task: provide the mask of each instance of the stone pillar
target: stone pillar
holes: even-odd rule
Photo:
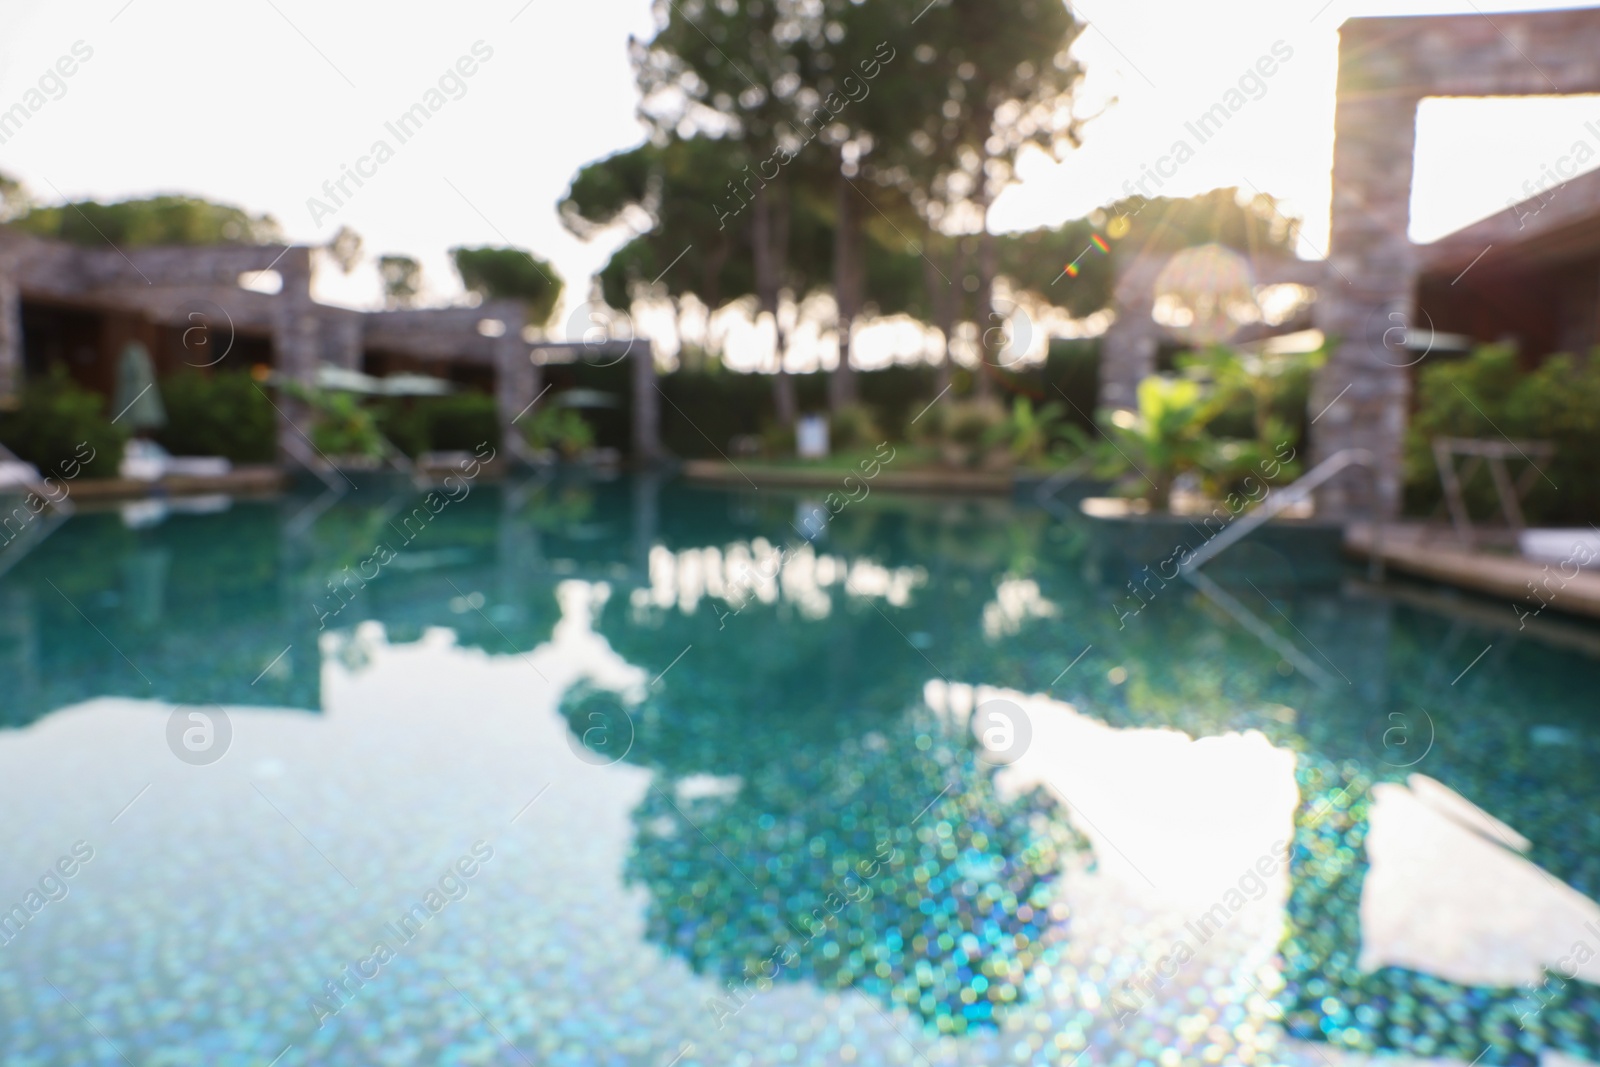
[[[1312,389],[1309,404],[1313,464],[1351,447],[1372,451],[1378,463],[1376,491],[1370,478],[1358,470],[1342,476],[1317,493],[1318,513],[1342,517],[1399,515],[1402,493],[1402,448],[1406,422],[1412,358],[1405,346],[1406,331],[1413,327],[1413,301],[1417,275],[1415,251],[1407,236],[1418,96],[1406,91],[1373,91],[1368,83],[1375,78],[1404,85],[1395,72],[1366,69],[1385,60],[1357,55],[1343,60],[1336,113],[1329,269],[1320,290],[1316,313],[1317,327],[1338,343]]]
[[[1137,386],[1142,379],[1155,373],[1161,330],[1153,318],[1155,280],[1168,257],[1162,255],[1138,257],[1116,265],[1112,304],[1116,317],[1100,340],[1100,366],[1099,407],[1126,410],[1137,409]]]
[[[1155,372],[1159,342],[1151,332],[1123,326],[1124,319],[1139,314],[1140,310],[1123,305],[1117,307],[1117,319],[1100,339],[1100,354],[1099,408],[1137,410],[1137,383]]]
[[[660,399],[652,343],[647,339],[634,339],[631,353],[634,369],[633,447],[635,465],[649,465],[658,462],[662,457],[660,438]]]
[[[522,335],[525,322],[525,310],[519,305],[511,306],[498,304],[484,310],[486,317],[492,317],[504,323],[504,332],[494,340],[493,351],[495,369],[497,413],[501,436],[500,449],[509,459],[529,464],[532,458],[523,434],[522,420],[531,417],[528,408],[538,395],[542,371],[534,365],[531,347]]]
[[[24,361],[20,289],[12,278],[0,273],[0,411],[19,402],[24,374]]]
[[[282,376],[307,387],[313,385],[321,351],[320,325],[316,307],[310,296],[311,265],[308,248],[291,248],[276,266],[284,282],[273,312],[274,369]],[[280,411],[278,434],[280,452],[293,456],[307,453],[306,437],[311,434],[310,413],[306,405],[281,391],[274,400]]]
[[[328,320],[327,324],[331,332],[329,347],[325,357],[328,362],[347,370],[362,371],[364,359],[364,327],[363,316],[356,314],[346,314]]]

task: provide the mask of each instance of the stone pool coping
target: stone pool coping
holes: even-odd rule
[[[682,463],[681,474],[687,481],[707,484],[747,486],[753,483],[777,487],[838,488],[844,478],[860,474],[848,468],[829,469],[792,467],[753,463],[734,464],[720,461],[687,460]],[[916,492],[975,493],[1008,495],[1013,492],[1015,477],[1012,471],[998,472],[931,469],[895,471],[886,467],[870,480],[874,489]]]
[[[1384,526],[1377,553],[1387,568],[1507,600],[1518,605],[1540,605],[1542,599],[1533,595],[1535,589],[1544,592],[1543,602],[1557,612],[1600,618],[1600,573],[1581,569],[1574,577],[1566,577],[1558,564],[1547,564],[1513,556],[1468,550],[1454,541],[1453,535],[1417,524],[1392,524]],[[1345,533],[1345,549],[1353,555],[1369,559],[1373,553],[1373,529],[1365,524],[1350,524]]]
[[[286,471],[275,465],[239,466],[226,474],[211,476],[168,476],[155,481],[119,478],[99,479],[79,478],[68,483],[72,501],[107,501],[140,499],[157,496],[185,496],[223,494],[256,494],[278,492],[288,487],[289,477]]]

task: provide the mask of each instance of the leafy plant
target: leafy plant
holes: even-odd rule
[[[1426,512],[1440,504],[1441,490],[1431,444],[1436,437],[1478,438],[1499,441],[1548,440],[1557,446],[1551,460],[1536,460],[1542,475],[1536,475],[1522,509],[1532,524],[1587,524],[1600,514],[1600,490],[1592,471],[1600,449],[1600,357],[1576,358],[1567,354],[1552,355],[1531,373],[1520,369],[1516,353],[1507,346],[1481,346],[1465,359],[1423,366],[1418,376],[1416,412],[1407,431],[1405,458],[1408,503],[1413,510]],[[1498,502],[1490,480],[1481,473],[1464,485],[1469,511],[1476,516],[1498,515]],[[1523,462],[1512,457],[1513,478]]]
[[[271,463],[276,457],[276,415],[270,402],[247,373],[222,373],[207,375],[197,370],[186,370],[162,379],[159,387],[168,415],[167,424],[154,435],[157,442],[176,456],[222,456],[236,463]]]
[[[1248,412],[1248,431],[1258,443],[1282,442],[1289,423],[1298,423],[1303,417],[1312,372],[1326,360],[1326,350],[1322,349],[1309,353],[1282,353],[1250,352],[1219,345],[1180,357],[1176,364],[1186,374],[1209,382],[1216,388],[1221,409],[1217,418],[1234,430],[1237,412]]]
[[[1051,445],[1060,443],[1064,428],[1064,414],[1061,405],[1052,403],[1043,405],[1035,412],[1031,399],[1025,396],[1018,398],[1006,420],[988,431],[984,443],[1003,445],[1012,459],[1019,463],[1041,463],[1051,451]]]
[[[979,463],[1007,424],[1009,416],[999,403],[991,400],[936,403],[922,414],[911,430],[914,441],[937,448],[942,461],[948,466],[971,466]]]
[[[1099,447],[1099,474],[1121,478],[1120,491],[1145,498],[1158,510],[1170,507],[1173,485],[1185,474],[1197,475],[1206,494],[1217,500],[1245,487],[1248,479],[1284,483],[1299,475],[1299,465],[1284,460],[1285,450],[1299,451],[1306,392],[1313,369],[1321,363],[1324,353],[1256,353],[1215,346],[1178,357],[1179,376],[1154,376],[1141,381],[1137,393],[1138,410],[1104,414],[1109,443]]]
[[[69,460],[82,464],[81,474],[91,477],[108,478],[117,476],[126,438],[125,432],[108,420],[103,397],[77,385],[59,365],[49,375],[27,382],[19,409],[0,414],[0,441],[20,459],[37,467],[45,476],[63,476],[74,467]],[[93,455],[93,459],[84,463],[85,455]]]
[[[830,446],[832,450],[842,452],[870,446],[883,440],[873,411],[864,405],[856,404],[844,406],[833,412],[830,418]]]
[[[287,381],[282,384],[284,391],[306,403],[313,411],[313,424],[309,435],[315,447],[327,457],[360,457],[372,460],[380,460],[389,454],[391,446],[379,430],[374,413],[365,408],[355,394],[321,389]]]
[[[1107,432],[1111,446],[1102,451],[1101,475],[1123,478],[1120,488],[1130,495],[1144,495],[1155,509],[1169,508],[1173,485],[1181,474],[1201,470],[1215,445],[1206,428],[1220,409],[1215,396],[1194,379],[1151,376],[1140,382],[1137,390],[1138,412],[1120,411],[1109,414]]]
[[[1294,443],[1295,437],[1286,425],[1274,420],[1268,423],[1263,436],[1257,439],[1211,439],[1209,447],[1197,469],[1207,494],[1213,499],[1222,499],[1235,492],[1254,496],[1262,485],[1281,485],[1291,483],[1303,472],[1298,459],[1285,459],[1285,449],[1295,449],[1289,455],[1297,455],[1299,450]],[[1250,487],[1252,482],[1257,483],[1257,488]]]
[[[523,422],[525,437],[530,447],[539,452],[555,452],[568,459],[575,458],[594,447],[594,431],[580,413],[572,408],[550,405],[542,408]]]
[[[795,427],[791,425],[787,426],[773,419],[763,425],[760,435],[761,449],[763,456],[769,459],[780,458],[790,458],[794,456],[797,448]]]
[[[362,407],[356,395],[345,393],[325,393],[317,407],[317,418],[311,435],[318,448],[328,456],[359,456],[377,460],[386,454],[385,442],[377,428],[373,413]]]
[[[481,393],[462,393],[444,397],[390,398],[377,407],[376,412],[378,429],[401,451],[412,458],[429,451],[473,451],[480,443],[498,441],[500,436],[498,412],[494,397]]]

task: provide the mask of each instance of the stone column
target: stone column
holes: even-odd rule
[[[662,458],[660,439],[660,400],[652,343],[647,339],[640,338],[633,341],[631,354],[634,368],[633,450],[635,465],[653,465]]]
[[[309,249],[293,248],[284,255],[276,268],[284,281],[273,312],[274,369],[284,377],[307,387],[313,385],[321,351],[320,323],[310,293],[311,267]],[[280,452],[293,456],[303,455],[309,450],[304,436],[311,433],[310,412],[303,403],[281,392],[273,399],[280,410],[278,433]]]
[[[1167,256],[1139,257],[1117,265],[1113,289],[1113,305],[1116,317],[1100,340],[1100,364],[1099,407],[1126,410],[1137,409],[1137,386],[1142,379],[1155,373],[1161,330],[1153,318],[1155,280]]]
[[[1376,497],[1372,481],[1359,470],[1342,476],[1317,493],[1318,512],[1335,516],[1398,516],[1402,494],[1401,460],[1413,358],[1405,347],[1406,330],[1413,328],[1413,302],[1417,275],[1415,251],[1407,235],[1418,97],[1406,92],[1372,91],[1369,82],[1390,72],[1365,70],[1359,57],[1347,59],[1341,74],[1336,116],[1329,268],[1320,290],[1316,313],[1317,326],[1338,343],[1312,389],[1310,401],[1312,463],[1319,462],[1348,447],[1372,451],[1378,462]]]
[[[347,370],[362,371],[364,355],[364,327],[363,316],[356,314],[346,314],[329,320],[328,324],[331,331],[331,345],[326,357],[328,362]]]
[[[0,410],[19,402],[24,374],[24,361],[20,289],[10,276],[0,273]]]
[[[500,449],[508,459],[528,463],[532,457],[524,437],[522,420],[532,417],[527,408],[538,395],[542,370],[534,365],[532,348],[523,337],[525,310],[520,306],[497,305],[484,311],[504,324],[504,332],[494,341],[495,391],[501,436]]]

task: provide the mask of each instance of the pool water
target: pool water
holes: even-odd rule
[[[1600,1059],[1599,629],[1547,618],[1520,631],[1513,607],[1397,582],[1376,583],[1340,560],[1325,530],[1267,530],[1218,558],[1199,586],[1146,570],[1204,533],[1184,524],[1087,520],[1063,504],[873,495],[818,523],[819,494],[712,490],[653,479],[561,479],[478,486],[457,500],[393,491],[79,513],[0,577],[0,804],[9,815],[0,852],[0,1063],[5,1067],[322,1064],[1341,1064],[1386,1059],[1515,1065]]]

